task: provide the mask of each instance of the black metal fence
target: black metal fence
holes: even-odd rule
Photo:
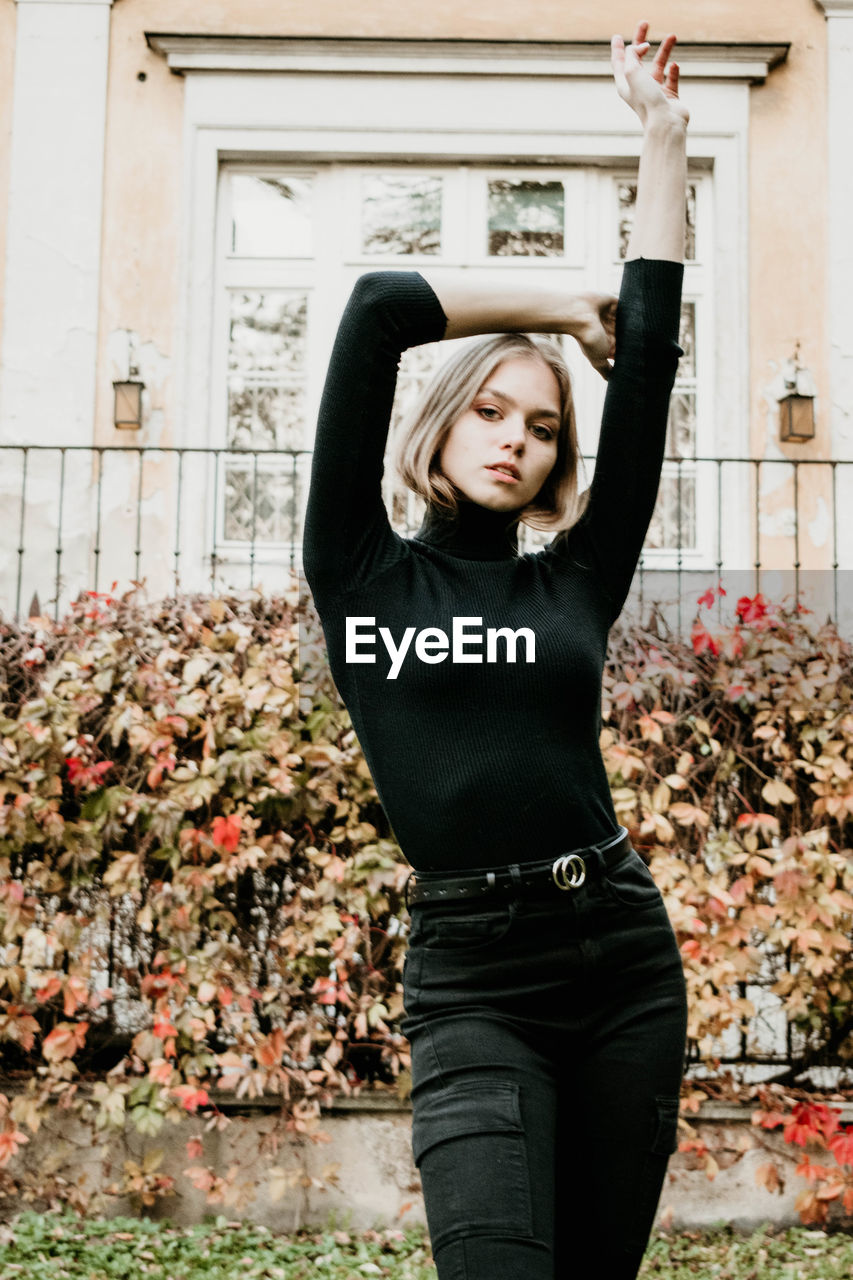
[[[82,591],[121,590],[137,582],[152,600],[181,592],[246,588],[283,589],[301,567],[301,535],[310,468],[310,451],[240,450],[146,446],[0,445],[0,484],[3,496],[0,542],[0,612],[20,618],[37,598],[39,610],[57,615]],[[853,460],[702,456],[665,458],[657,506],[627,609],[663,602],[672,626],[680,632],[695,614],[698,595],[723,581],[727,601],[718,600],[719,621],[739,595],[759,593],[788,598],[833,619],[846,635],[853,629],[853,527]],[[414,532],[421,516],[415,499],[390,492],[386,495],[395,525],[403,535]],[[526,531],[523,551],[545,542]]]

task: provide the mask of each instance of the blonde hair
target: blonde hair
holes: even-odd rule
[[[580,459],[570,374],[559,346],[550,338],[519,333],[503,333],[480,338],[457,351],[437,370],[401,424],[401,436],[396,458],[397,472],[406,486],[430,503],[455,513],[458,509],[458,490],[440,470],[439,455],[454,423],[470,405],[482,385],[501,362],[514,357],[541,358],[553,372],[559,385],[561,418],[558,433],[558,450],[554,465],[535,499],[518,512],[518,520],[538,530],[568,530],[578,521],[589,503],[588,490],[578,495],[578,474]]]

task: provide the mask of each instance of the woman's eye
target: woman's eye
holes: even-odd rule
[[[555,434],[552,428],[541,424],[533,424],[531,429],[540,439],[547,440],[553,439]]]
[[[493,414],[498,416],[498,410],[491,406],[480,406],[477,411],[482,415],[486,415]]]

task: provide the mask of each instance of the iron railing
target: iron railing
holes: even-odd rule
[[[310,467],[310,450],[238,450],[143,445],[109,446],[0,444],[0,485],[3,495],[0,547],[0,612],[20,618],[36,596],[42,612],[58,614],[80,593],[144,582],[149,599],[182,592],[252,587],[274,590],[301,568],[301,534]],[[696,597],[721,580],[726,587],[727,601],[718,600],[719,621],[737,596],[764,591],[778,598],[784,595],[834,620],[846,635],[853,629],[853,500],[853,460],[702,456],[665,458],[657,507],[627,608],[663,603],[679,633],[696,613]],[[398,531],[411,535],[421,519],[417,500],[405,500],[386,494]],[[530,535],[521,549],[531,549],[548,539]]]

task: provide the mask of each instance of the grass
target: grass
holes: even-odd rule
[[[82,1220],[67,1210],[61,1213],[23,1212],[8,1224],[0,1224],[0,1275],[3,1280],[110,1280],[324,1280],[356,1280],[360,1277],[387,1277],[391,1280],[437,1280],[424,1229],[355,1231],[333,1229],[278,1235],[259,1225],[229,1221],[222,1215],[191,1227],[179,1227],[167,1221],[127,1218]],[[722,1224],[712,1229],[655,1234],[650,1242],[639,1280],[821,1280],[848,1280],[853,1273],[853,1237],[800,1228],[780,1231],[768,1225],[746,1236]]]

